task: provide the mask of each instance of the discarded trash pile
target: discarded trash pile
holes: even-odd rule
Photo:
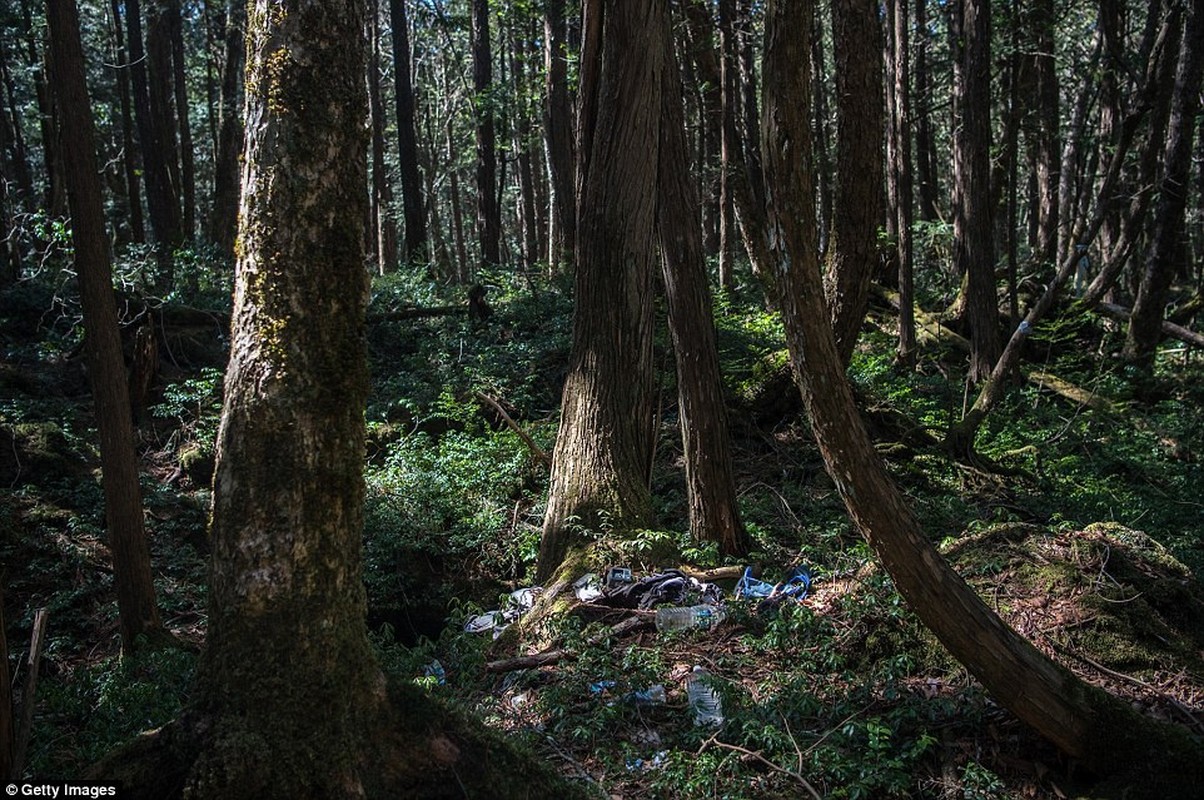
[[[655,611],[655,627],[661,632],[693,629],[714,630],[728,617],[725,600],[759,600],[754,611],[760,615],[773,613],[784,603],[802,603],[811,591],[812,575],[806,567],[797,567],[790,570],[782,581],[775,584],[754,578],[751,567],[746,567],[728,599],[720,586],[690,576],[673,568],[638,579],[628,567],[612,567],[600,578],[595,572],[584,575],[573,584],[573,592],[583,605],[637,612]],[[724,720],[721,698],[714,686],[714,678],[702,666],[695,666],[685,678],[685,689],[695,726],[719,728]],[[464,630],[471,633],[491,633],[495,640],[503,630],[530,610],[543,587],[528,587],[511,592],[502,607],[472,617],[465,622]],[[668,695],[664,684],[658,684],[625,693],[607,703],[624,702],[639,706],[663,705]],[[564,655],[562,650],[547,654],[514,660],[516,665],[529,666],[552,663]],[[591,694],[605,698],[615,689],[615,681],[599,681],[590,685]]]

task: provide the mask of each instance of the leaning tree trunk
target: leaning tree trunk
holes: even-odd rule
[[[745,556],[751,543],[739,515],[732,463],[701,229],[697,188],[688,166],[684,104],[680,70],[674,52],[668,18],[659,25],[665,57],[662,91],[657,196],[657,222],[669,323],[677,363],[680,425],[683,440],[690,532],[696,541],[715,541],[723,555]]]
[[[853,521],[884,564],[899,591],[922,621],[1001,704],[1089,769],[1105,772],[1131,768],[1140,774],[1144,796],[1171,796],[1172,787],[1197,786],[1204,776],[1200,745],[1181,729],[1141,717],[1122,702],[1074,677],[1005,624],[945,561],[923,532],[907,501],[890,478],[863,425],[840,362],[823,300],[816,248],[807,110],[809,85],[806,38],[797,32],[810,30],[811,3],[794,0],[770,0],[767,11],[763,139],[767,186],[771,188],[769,214],[777,245],[780,302],[794,376],[803,397],[822,456]]]
[[[103,210],[103,200],[94,147],[94,128],[84,74],[84,58],[80,40],[78,13],[73,0],[49,0],[47,11],[55,78],[54,84],[63,118],[62,148],[77,273],[85,322],[87,354],[99,435],[106,520],[117,590],[123,649],[132,652],[141,636],[159,637],[163,632],[157,608],[144,521],[126,375],[120,339]]]
[[[550,490],[539,559],[538,578],[546,581],[564,560],[572,543],[572,522],[597,531],[605,521],[622,530],[648,523],[651,513],[647,474],[651,454],[652,351],[652,279],[662,63],[664,56],[654,25],[667,12],[664,0],[629,0],[618,14],[603,0],[590,0],[585,6],[585,33],[581,69],[581,108],[578,160],[579,189],[573,343],[562,402],[561,425],[555,448]]]

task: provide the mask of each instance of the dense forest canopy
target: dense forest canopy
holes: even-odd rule
[[[0,778],[118,780],[136,796],[516,796],[831,797],[1192,796],[1204,766],[1204,517],[1199,506],[1204,298],[1204,4],[1197,0],[621,0],[0,0],[0,521],[0,724]],[[726,603],[716,630],[654,632],[651,613],[582,600],[581,588],[618,565],[642,577],[679,567],[729,593],[746,566],[770,583],[805,566],[810,597]],[[689,723],[703,684],[727,713],[719,729]],[[502,610],[495,642],[472,633],[499,596],[538,600]]]

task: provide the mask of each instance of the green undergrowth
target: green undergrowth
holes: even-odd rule
[[[484,323],[460,314],[406,317],[407,310],[463,305],[461,291],[403,275],[376,280],[366,330],[373,384],[368,406],[364,562],[370,628],[388,674],[540,753],[578,783],[603,796],[769,798],[810,796],[848,798],[1073,796],[1077,775],[990,699],[914,618],[849,522],[785,371],[780,322],[752,297],[717,299],[717,325],[741,510],[755,546],[748,559],[768,579],[801,562],[817,576],[813,600],[766,616],[741,605],[719,631],[662,636],[649,629],[594,641],[615,618],[587,624],[575,614],[552,619],[530,647],[557,646],[573,655],[544,668],[491,673],[487,662],[519,651],[461,631],[463,622],[530,581],[537,552],[552,449],[572,330],[568,286],[531,277],[484,274],[494,314]],[[1172,719],[1181,713],[1128,678],[1185,692],[1203,675],[1199,572],[1204,566],[1201,454],[1204,449],[1204,365],[1177,355],[1160,359],[1153,376],[1136,376],[1106,354],[1120,347],[1117,334],[1087,316],[1033,336],[1029,365],[1112,400],[1112,414],[1090,410],[1031,384],[1016,385],[981,430],[977,450],[1007,473],[990,473],[952,463],[939,443],[966,403],[961,355],[925,350],[915,373],[896,369],[891,339],[866,330],[849,371],[871,435],[927,531],[989,603],[1036,643],[1081,673]],[[92,426],[76,331],[52,292],[25,285],[1,325],[9,358],[0,369],[0,526],[10,653],[22,655],[34,608],[49,605],[52,615],[29,770],[38,774],[69,775],[135,732],[170,720],[185,700],[193,657],[174,651],[120,661]],[[139,428],[148,522],[164,619],[178,636],[194,643],[204,639],[204,535],[222,374],[197,367],[172,378]],[[596,544],[598,565],[625,563],[641,573],[685,563],[707,568],[734,564],[688,536],[672,357],[662,332],[655,357],[662,400],[657,454],[650,478],[657,516],[647,530],[582,532]],[[695,664],[708,668],[722,697],[726,722],[718,732],[694,726],[685,696],[685,677]],[[636,705],[624,697],[658,683],[667,689],[664,705]]]

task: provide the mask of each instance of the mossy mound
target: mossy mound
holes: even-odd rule
[[[1036,526],[1013,524],[993,527],[945,546],[945,555],[953,565],[1008,622],[1039,647],[1091,680],[1161,715],[1187,723],[1186,707],[1204,692],[1204,588],[1194,574],[1161,545],[1142,532],[1113,523],[1097,523],[1080,530],[1055,531]]]

